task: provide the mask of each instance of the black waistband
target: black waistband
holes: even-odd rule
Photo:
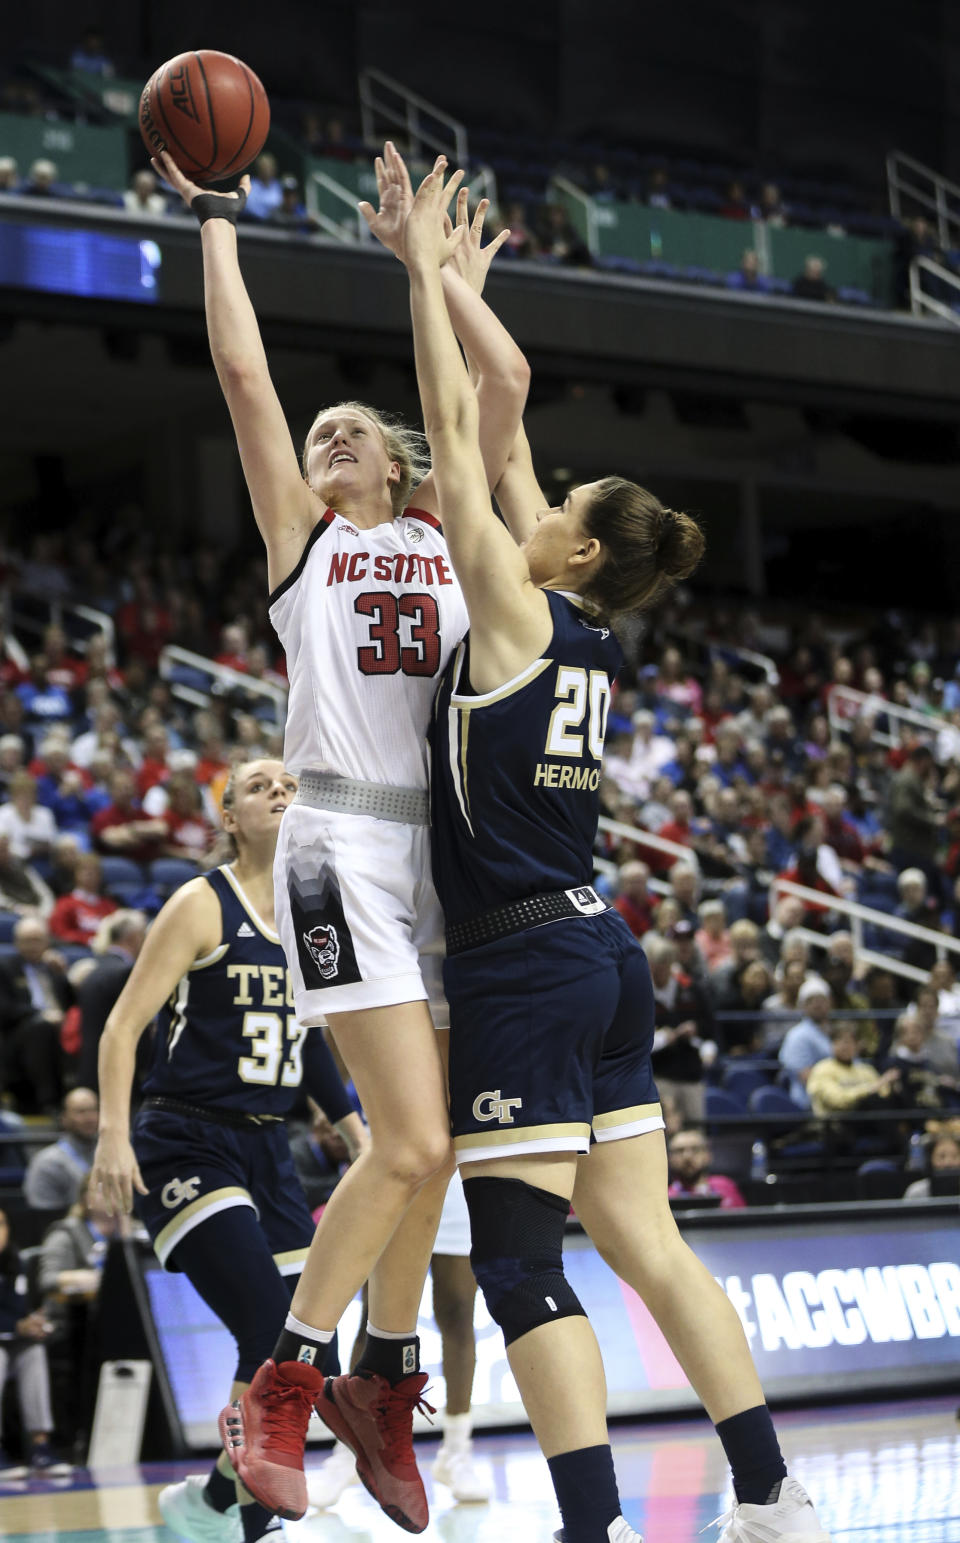
[[[446,952],[450,956],[488,944],[515,933],[538,927],[557,920],[596,915],[608,910],[609,906],[590,885],[563,890],[541,893],[494,908],[467,920],[449,925],[446,930]]]
[[[250,1130],[258,1127],[271,1126],[284,1123],[281,1116],[250,1113],[194,1105],[166,1095],[157,1095],[144,1098],[141,1109],[153,1109],[232,1128]]]

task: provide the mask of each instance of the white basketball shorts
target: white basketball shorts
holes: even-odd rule
[[[471,1248],[470,1223],[461,1174],[458,1167],[452,1176],[446,1194],[433,1250],[434,1254],[450,1256],[469,1256]]]
[[[274,866],[276,921],[291,977],[297,1018],[306,1026],[315,1026],[331,1014],[426,1000],[437,1028],[447,1028],[449,1019],[442,986],[444,931],[442,912],[431,880],[429,828],[359,814],[331,812],[295,802],[286,809],[281,824]]]

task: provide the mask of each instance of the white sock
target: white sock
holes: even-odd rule
[[[470,1411],[460,1414],[454,1414],[444,1411],[442,1418],[442,1428],[443,1432],[442,1445],[449,1450],[463,1450],[469,1445],[472,1432],[472,1415]]]
[[[416,1324],[409,1332],[400,1332],[386,1331],[378,1328],[368,1321],[366,1327],[367,1334],[381,1339],[392,1341],[408,1341],[417,1338],[417,1329]]]

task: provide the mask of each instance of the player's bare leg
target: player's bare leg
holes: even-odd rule
[[[409,1531],[422,1531],[428,1520],[426,1500],[412,1452],[412,1416],[427,1378],[419,1372],[415,1321],[443,1193],[451,1153],[444,1070],[429,1010],[423,1001],[330,1017],[334,1035],[370,1124],[370,1144],[337,1187],[321,1219],[273,1359],[263,1364],[240,1406],[221,1415],[221,1431],[227,1451],[250,1492],[288,1519],[302,1515],[308,1501],[302,1467],[306,1427],[314,1404],[329,1428],[357,1454],[357,1473],[390,1516]],[[412,1231],[390,1251],[398,1269],[394,1296],[381,1287],[377,1305],[391,1320],[381,1325],[373,1315],[373,1284],[366,1345],[357,1375],[325,1380],[317,1369],[343,1311],[374,1269],[419,1190],[431,1179],[435,1181],[414,1214]]]
[[[716,1427],[732,1467],[738,1503],[719,1542],[731,1539],[769,1543],[781,1536],[809,1543],[830,1543],[805,1490],[787,1475],[740,1319],[720,1286],[680,1236],[668,1202],[666,1146],[661,1130],[617,1141],[599,1142],[580,1160],[573,1199],[578,1218],[607,1264],[641,1296]]]
[[[482,1502],[491,1499],[492,1489],[488,1479],[475,1465],[472,1446],[472,1391],[476,1362],[474,1319],[476,1283],[468,1256],[435,1253],[431,1262],[434,1318],[441,1335],[443,1372],[446,1398],[442,1419],[443,1440],[430,1468],[433,1478],[447,1485],[456,1500],[468,1502]]]

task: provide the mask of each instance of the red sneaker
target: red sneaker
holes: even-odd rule
[[[358,1477],[391,1519],[408,1532],[423,1532],[429,1521],[427,1500],[412,1447],[412,1416],[417,1407],[432,1414],[436,1411],[420,1397],[428,1379],[424,1372],[408,1376],[392,1387],[381,1375],[345,1375],[327,1378],[314,1406],[327,1427],[356,1454]]]
[[[323,1373],[309,1364],[293,1361],[283,1362],[279,1368],[271,1358],[260,1365],[251,1384],[239,1398],[221,1411],[218,1423],[224,1449],[245,1487],[262,1506],[284,1519],[299,1520],[307,1510],[307,1494],[303,1466],[304,1446],[309,1419],[317,1396],[323,1391]]]

